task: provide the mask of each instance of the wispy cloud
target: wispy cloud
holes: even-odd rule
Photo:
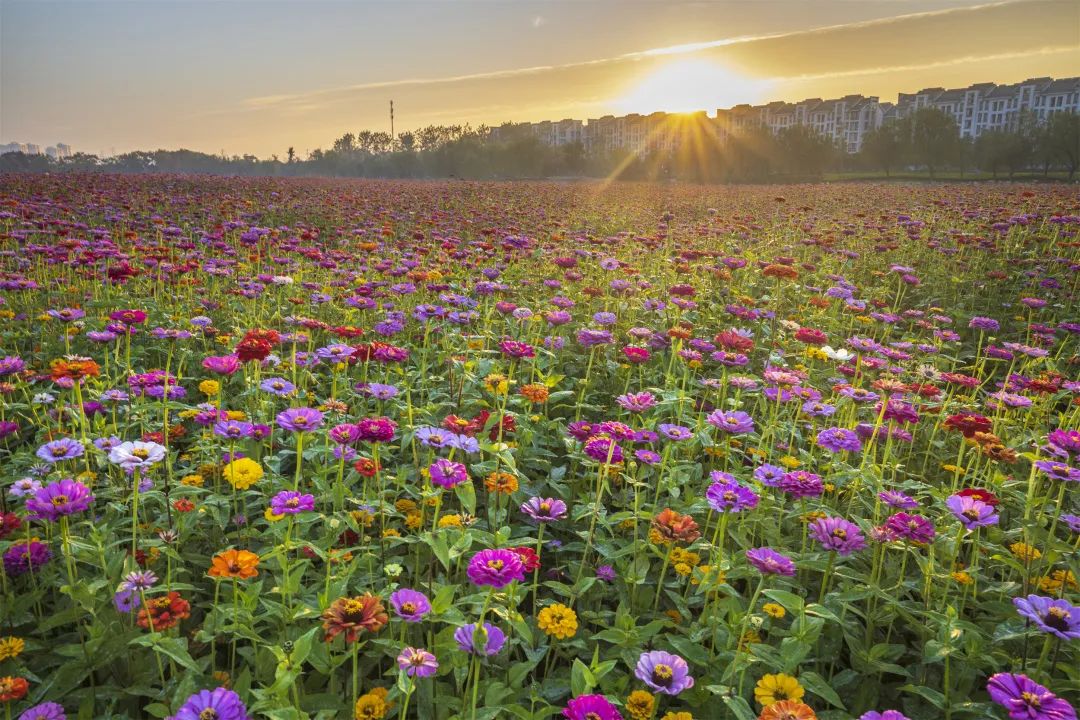
[[[1031,4],[1034,0],[1006,0],[978,5],[898,15],[893,17],[842,24],[827,25],[800,31],[746,35],[707,41],[647,49],[611,57],[570,63],[532,66],[450,76],[408,78],[356,84],[292,94],[278,94],[247,98],[242,101],[248,109],[267,109],[293,104],[309,105],[314,102],[363,91],[423,85],[439,85],[473,81],[494,80],[623,63],[628,61],[652,59],[675,55],[688,55],[718,49],[767,41],[801,38],[807,38],[839,31],[857,31],[861,29],[882,28],[901,23],[947,16],[956,17],[984,11],[991,8]],[[547,22],[543,17],[537,15],[531,22],[535,28]],[[838,76],[834,73],[823,73],[822,76]],[[859,71],[851,70],[851,74],[863,74]],[[931,67],[931,64],[911,67]]]

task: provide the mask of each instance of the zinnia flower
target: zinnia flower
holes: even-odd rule
[[[1022,674],[999,673],[990,677],[987,686],[987,691],[994,702],[1006,709],[1011,720],[1076,720],[1077,716],[1073,707],[1065,700],[1057,696],[1046,688]]]
[[[593,694],[579,696],[570,700],[567,706],[561,713],[566,720],[622,720],[622,716],[616,707],[602,695]]]
[[[1013,598],[1013,604],[1021,615],[1034,623],[1042,631],[1056,636],[1065,640],[1080,639],[1080,608],[1074,606],[1066,600],[1034,595],[1030,595],[1025,598]]]
[[[211,567],[208,573],[211,577],[221,577],[245,579],[249,579],[258,575],[257,567],[259,563],[259,556],[247,550],[230,549],[218,554],[213,557]]]
[[[389,617],[379,598],[369,593],[355,597],[343,597],[336,600],[322,613],[323,627],[326,632],[326,641],[331,641],[338,635],[344,633],[344,638],[347,643],[355,642],[362,631],[376,633],[389,622]]]
[[[576,613],[570,608],[560,603],[556,603],[540,610],[537,616],[538,625],[546,634],[563,640],[571,638],[576,634],[578,626],[578,619]]]
[[[166,720],[249,720],[245,706],[236,692],[223,687],[219,687],[212,690],[203,690],[189,697],[176,714]]]
[[[497,654],[504,644],[506,639],[505,633],[497,627],[489,623],[484,623],[482,629],[478,630],[476,624],[472,623],[458,628],[454,633],[454,638],[460,650],[469,654],[477,654],[476,646],[478,642],[483,645],[483,653],[489,656]]]
[[[426,650],[410,647],[406,647],[399,655],[397,659],[398,665],[409,677],[428,677],[435,674],[439,666],[436,656]]]
[[[322,426],[324,414],[312,408],[290,408],[276,415],[276,421],[279,426],[288,431],[297,432],[313,431]]]
[[[842,518],[829,517],[816,520],[809,525],[809,534],[822,545],[826,550],[833,551],[845,556],[865,548],[866,544],[860,528],[856,525]]]
[[[270,506],[272,511],[275,515],[298,514],[302,512],[314,510],[314,496],[310,494],[302,494],[296,491],[281,491],[274,496],[271,500]]]
[[[649,651],[641,654],[635,668],[635,676],[654,691],[670,695],[676,695],[685,690],[693,687],[694,679],[689,674],[689,669],[685,660],[678,656],[662,651]]]
[[[222,470],[222,475],[236,490],[245,490],[264,477],[264,471],[260,464],[249,458],[238,458],[227,464]]]
[[[795,575],[795,564],[788,558],[767,547],[746,550],[747,560],[764,575],[776,574],[790,576]]]
[[[405,621],[412,623],[420,622],[431,610],[431,603],[423,593],[409,588],[403,588],[396,591],[389,596],[389,600],[396,613]]]
[[[30,708],[26,710],[18,716],[18,720],[66,720],[67,717],[62,705],[54,702],[45,702]]]
[[[489,549],[478,552],[471,558],[467,571],[469,579],[476,585],[485,585],[497,588],[501,588],[514,581],[521,581],[525,578],[524,568],[519,555],[508,549]]]
[[[782,673],[778,674],[766,674],[759,680],[754,689],[754,697],[757,702],[766,707],[785,700],[800,701],[806,692],[796,678]]]
[[[789,700],[784,700],[772,704],[764,708],[758,717],[758,720],[817,720],[816,714],[811,707],[799,701]]]
[[[45,486],[37,491],[33,497],[27,500],[26,507],[32,519],[45,519],[56,522],[61,516],[67,516],[87,510],[94,498],[87,487],[80,482],[70,479],[64,479]]]

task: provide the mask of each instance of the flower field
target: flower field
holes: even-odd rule
[[[0,700],[7,718],[331,719],[930,720],[1076,720],[1080,685],[1080,210],[1074,187],[1004,185],[822,185],[718,188],[673,185],[344,181],[70,175],[0,177],[0,579]]]

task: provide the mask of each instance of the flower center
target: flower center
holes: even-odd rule
[[[53,505],[58,507],[63,505],[68,502],[68,496],[60,494],[53,497],[51,501]]]
[[[832,532],[832,536],[839,539],[843,540],[847,540],[847,533],[845,529],[837,528]]]
[[[1068,614],[1063,607],[1050,607],[1043,619],[1044,623],[1055,630],[1064,631],[1068,628]]]
[[[199,720],[216,720],[220,717],[218,713],[215,709],[211,708],[206,708],[200,712],[198,716]]]
[[[416,605],[411,602],[406,602],[401,605],[402,612],[406,614],[411,614],[415,613],[416,609]]]
[[[298,498],[290,498],[285,502],[285,506],[291,508],[295,508],[299,506],[300,502]]]
[[[143,448],[139,448],[132,451],[132,455],[140,459],[141,460],[146,460],[149,456],[149,451]]]
[[[671,681],[673,677],[673,671],[671,667],[665,664],[660,663],[655,666],[652,673],[653,681],[659,685],[668,685]]]
[[[488,567],[492,569],[497,571],[501,571],[504,567],[504,561],[500,560],[490,560],[487,564]]]
[[[1038,708],[1042,705],[1039,696],[1031,692],[1027,691],[1022,693],[1021,694],[1021,698],[1026,705],[1032,708]]]

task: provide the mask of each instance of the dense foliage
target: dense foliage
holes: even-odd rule
[[[932,178],[943,172],[1013,176],[1022,172],[1073,179],[1080,164],[1080,114],[1056,112],[1043,124],[1024,114],[1011,130],[986,132],[976,140],[962,139],[953,117],[935,109],[924,109],[900,120],[890,120],[867,134],[859,154],[847,155],[828,138],[805,126],[792,126],[775,134],[764,128],[746,128],[723,134],[705,115],[672,116],[671,123],[639,150],[590,148],[579,142],[552,147],[533,135],[528,125],[503,125],[495,135],[486,127],[436,126],[399,133],[396,138],[385,132],[344,133],[327,150],[317,149],[301,160],[290,146],[283,158],[260,159],[253,155],[225,157],[187,150],[135,151],[107,158],[82,153],[60,160],[18,153],[0,154],[0,172],[97,172],[150,174],[193,173],[251,176],[325,176],[383,178],[449,178],[486,179],[568,177],[734,183],[818,179],[826,173],[925,172]]]
[[[489,718],[813,720],[1072,719],[1080,685],[1077,561],[1080,545],[1079,206],[1067,187],[850,185],[736,188],[664,185],[414,183],[84,175],[0,177],[0,555],[0,700],[9,716],[31,720],[77,718]]]

